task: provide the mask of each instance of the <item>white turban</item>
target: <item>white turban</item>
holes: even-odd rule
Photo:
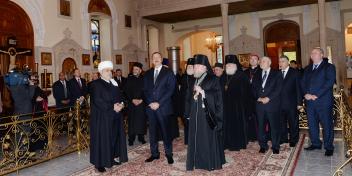
[[[103,61],[99,63],[98,67],[98,71],[101,72],[102,72],[103,69],[107,69],[108,68],[113,69],[113,63],[110,61]]]

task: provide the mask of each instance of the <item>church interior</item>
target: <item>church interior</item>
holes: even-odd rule
[[[297,62],[297,67],[302,69],[310,64],[311,50],[317,46],[325,50],[324,57],[336,67],[336,81],[334,87],[334,137],[335,152],[332,157],[325,157],[318,151],[308,152],[302,149],[310,144],[309,129],[306,110],[302,108],[298,113],[299,119],[300,137],[296,147],[281,145],[280,155],[275,156],[270,153],[258,154],[257,142],[249,142],[247,149],[235,152],[225,151],[227,164],[223,165],[223,169],[210,172],[199,170],[189,172],[185,170],[186,146],[182,143],[183,125],[179,122],[180,136],[174,140],[174,154],[175,164],[170,166],[158,161],[152,164],[144,164],[144,158],[148,156],[149,145],[140,143],[128,147],[129,162],[110,168],[104,175],[238,175],[329,176],[352,175],[352,11],[352,0],[29,0],[0,0],[0,84],[2,111],[0,115],[0,175],[99,175],[89,161],[89,102],[84,105],[76,103],[67,111],[58,110],[53,91],[54,83],[60,79],[60,73],[64,73],[67,80],[74,78],[77,68],[89,85],[98,69],[99,62],[112,61],[114,70],[120,70],[123,77],[127,77],[132,73],[135,62],[142,63],[144,72],[153,66],[152,57],[154,52],[160,52],[163,58],[167,58],[170,69],[176,74],[185,73],[187,60],[197,54],[202,54],[208,56],[210,65],[217,63],[225,63],[225,55],[236,54],[244,69],[249,68],[251,55],[270,56],[272,69],[279,69],[279,59],[282,54],[288,56],[289,60]],[[38,85],[47,98],[45,112],[36,114],[14,114],[14,103],[17,99],[10,92],[6,83],[9,74],[13,68],[22,69],[25,76],[28,71],[35,73]],[[32,142],[42,146],[34,151],[30,150]],[[123,122],[127,131],[127,122]]]

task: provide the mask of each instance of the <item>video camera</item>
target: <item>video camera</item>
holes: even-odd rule
[[[29,84],[29,80],[32,73],[32,72],[28,65],[24,65],[22,70],[20,70],[17,68],[16,68],[12,70],[8,73],[5,76],[5,81],[6,85],[10,86],[27,85]]]

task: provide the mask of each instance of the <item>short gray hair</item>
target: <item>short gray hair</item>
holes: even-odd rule
[[[272,63],[271,58],[267,56],[263,56],[262,58],[261,56],[261,60],[265,59],[269,60],[270,64]]]
[[[289,61],[289,59],[286,55],[282,55],[278,58],[281,59],[282,58],[283,59],[287,59],[285,60]]]
[[[320,51],[321,54],[324,55],[324,50],[320,47],[314,47],[313,50],[317,50]]]

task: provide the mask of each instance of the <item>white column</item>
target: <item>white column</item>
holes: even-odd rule
[[[326,35],[326,27],[325,10],[325,0],[318,0],[318,4],[319,20],[319,26],[320,42],[320,48],[321,48],[326,52],[327,47],[326,40],[327,42]]]
[[[223,3],[221,4],[222,20],[222,27],[223,37],[224,53],[225,55],[229,54],[229,29],[228,12],[228,5],[227,3]]]

